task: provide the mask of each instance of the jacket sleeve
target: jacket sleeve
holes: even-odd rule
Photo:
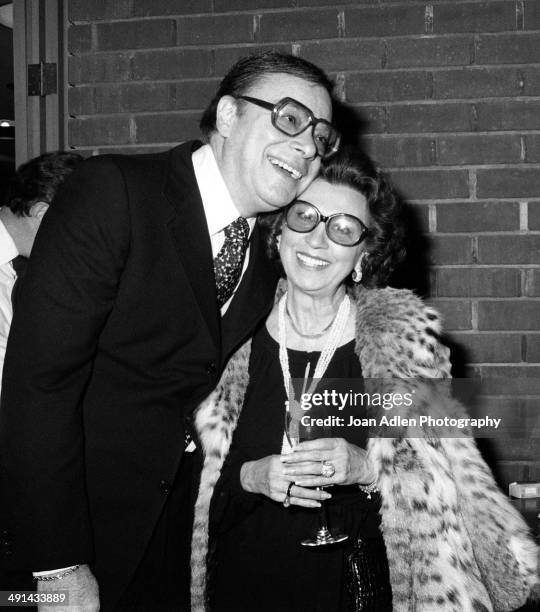
[[[38,234],[13,321],[6,357],[0,417],[0,446],[2,469],[3,528],[9,535],[10,550],[4,550],[4,558],[8,566],[38,571],[91,561],[93,556],[91,527],[86,493],[82,402],[102,330],[113,305],[129,246],[129,220],[127,194],[122,176],[113,160],[105,158],[94,158],[83,163],[66,183],[47,213]]]

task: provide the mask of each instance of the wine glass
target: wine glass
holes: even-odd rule
[[[285,420],[285,435],[292,449],[300,442],[322,438],[327,438],[332,437],[332,427],[327,424],[320,424],[314,423],[311,419],[317,418],[318,422],[322,419],[323,423],[328,423],[332,419],[325,419],[324,415],[307,413],[302,410],[297,402],[292,401],[286,405]],[[319,516],[319,527],[314,537],[305,539],[301,541],[301,545],[312,547],[338,543],[348,539],[349,535],[329,530],[326,508],[324,504],[324,500],[321,500],[321,504],[318,510]],[[316,490],[321,490],[325,487],[319,486]]]

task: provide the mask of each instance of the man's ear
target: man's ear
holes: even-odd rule
[[[34,203],[30,209],[30,216],[35,218],[40,221],[41,221],[43,217],[47,211],[49,207],[48,203],[44,201],[39,201]]]
[[[237,117],[237,102],[235,98],[229,95],[225,95],[219,100],[216,111],[216,130],[225,138],[230,135]]]

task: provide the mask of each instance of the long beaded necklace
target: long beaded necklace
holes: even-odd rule
[[[302,391],[302,394],[306,393],[310,395],[314,392],[319,381],[323,376],[337,348],[345,330],[349,316],[350,306],[350,299],[346,293],[328,333],[328,339],[317,362],[310,386],[306,389],[311,364],[307,364]],[[279,357],[288,403],[287,409],[293,419],[300,414],[300,407],[292,386],[286,340],[285,314],[287,303],[287,293],[285,293],[280,300],[278,307],[278,325]],[[292,448],[288,438],[284,434],[282,452],[290,452]]]

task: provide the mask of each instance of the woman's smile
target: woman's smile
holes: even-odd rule
[[[303,252],[297,252],[296,255],[298,261],[301,267],[306,268],[310,270],[317,269],[321,269],[325,268],[330,265],[329,261],[316,257],[307,254]]]

